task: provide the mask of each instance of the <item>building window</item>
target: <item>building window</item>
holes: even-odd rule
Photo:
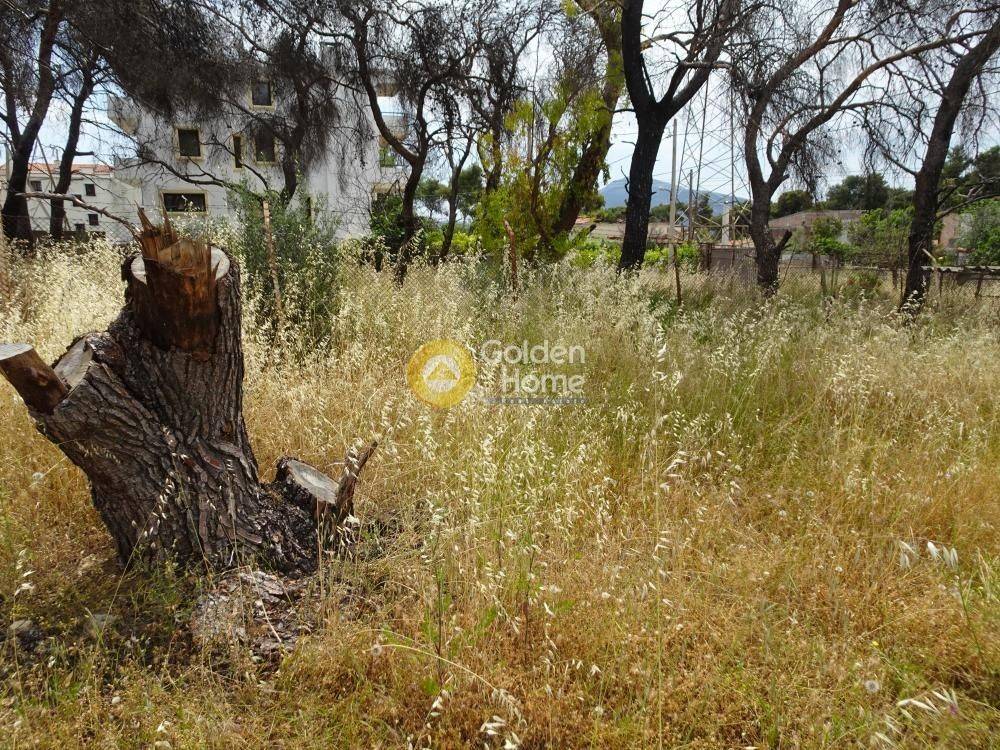
[[[90,226],[99,226],[99,215],[96,213],[88,213],[88,222]]]
[[[233,146],[234,166],[237,170],[243,168],[243,143],[241,135],[233,135]]]
[[[92,197],[96,196],[96,188],[95,184],[91,183],[86,183],[84,187],[85,187],[85,196]]]
[[[273,102],[271,82],[267,80],[258,80],[253,83],[251,90],[251,97],[253,106],[266,107],[273,106]]]
[[[85,231],[85,224],[81,223],[75,223],[74,226],[75,230],[77,233],[81,233]]]
[[[276,161],[275,139],[268,133],[262,133],[254,136],[254,159],[259,163],[272,163]]]
[[[42,192],[42,184],[41,180],[31,180],[30,183],[31,190],[34,192]]]
[[[192,158],[201,158],[201,147],[199,131],[193,128],[177,128],[177,138],[178,152],[181,157]]]
[[[207,213],[206,197],[204,193],[163,193],[162,197],[164,210],[170,213],[182,213],[186,212],[203,213]]]

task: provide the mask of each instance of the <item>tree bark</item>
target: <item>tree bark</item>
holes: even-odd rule
[[[908,240],[908,268],[900,305],[913,313],[918,312],[926,296],[927,278],[922,269],[930,260],[939,205],[939,189],[942,172],[947,158],[952,135],[968,91],[987,63],[1000,49],[1000,17],[979,42],[955,64],[951,77],[941,94],[941,101],[934,120],[923,162],[915,177],[915,188],[913,198],[913,213]]]
[[[446,259],[450,252],[453,241],[457,220],[458,197],[462,172],[465,164],[471,152],[472,142],[470,137],[461,153],[457,162],[452,158],[451,170],[447,203],[448,203],[448,217],[443,233],[442,244],[438,259],[442,261]]]
[[[402,237],[400,246],[397,250],[397,257],[395,265],[395,276],[398,283],[402,284],[412,260],[413,244],[419,229],[419,224],[414,207],[416,194],[422,174],[425,161],[421,158],[415,162],[411,162],[410,171],[401,196],[401,206],[398,221]]]
[[[646,249],[654,167],[666,122],[658,120],[648,123],[640,122],[639,129],[630,167],[623,242],[619,270],[634,270],[641,267]]]
[[[361,464],[348,462],[340,481],[333,481],[314,468],[293,459],[281,459],[286,468],[273,484],[262,484],[242,414],[243,367],[239,269],[224,252],[173,236],[169,226],[161,232],[148,225],[142,236],[143,253],[126,261],[122,271],[127,282],[126,305],[107,331],[79,337],[52,368],[64,391],[56,394],[45,370],[31,381],[51,395],[42,399],[1,368],[25,400],[40,432],[54,442],[89,478],[94,505],[113,537],[121,563],[176,561],[182,564],[226,568],[253,558],[287,575],[303,575],[316,569],[319,549],[327,532],[327,518],[339,523],[351,514],[354,483]]]
[[[769,216],[770,198],[759,197],[755,194],[751,208],[749,234],[754,245],[757,283],[765,295],[771,296],[778,290],[780,261],[782,252],[789,238],[790,234],[777,243],[774,239],[769,228]]]

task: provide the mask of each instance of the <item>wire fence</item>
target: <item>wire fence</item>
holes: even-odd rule
[[[784,255],[779,268],[779,288],[782,294],[794,297],[814,297],[834,299],[865,299],[896,307],[902,298],[907,269],[839,263],[830,257],[800,253]],[[760,296],[752,247],[702,244],[696,262],[682,257],[680,270],[675,268],[676,259],[660,265],[668,277],[675,296],[679,290],[683,302],[691,304],[706,296],[746,301]],[[926,309],[1000,317],[1000,266],[937,266],[924,268],[927,284]]]

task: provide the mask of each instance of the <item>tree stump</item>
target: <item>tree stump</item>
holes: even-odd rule
[[[139,238],[142,252],[124,263],[122,271],[127,285],[125,306],[107,331],[80,336],[51,368],[26,344],[0,345],[0,370],[23,398],[40,432],[57,445],[88,476],[94,504],[114,540],[122,563],[172,561],[225,569],[253,558],[285,575],[298,576],[315,571],[324,532],[350,517],[357,474],[374,449],[374,443],[358,458],[348,457],[337,482],[298,459],[282,458],[275,482],[262,484],[242,414],[244,364],[242,351],[240,278],[238,266],[221,250],[176,236],[168,223],[160,230],[140,214],[145,228]]]

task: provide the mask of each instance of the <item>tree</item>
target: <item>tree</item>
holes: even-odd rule
[[[706,82],[722,56],[727,40],[744,17],[752,13],[752,9],[737,0],[696,0],[691,6],[680,28],[652,39],[643,35],[644,0],[624,0],[621,21],[623,71],[630,102],[639,127],[629,170],[628,197],[620,270],[635,269],[642,265],[646,247],[655,161],[666,125],[692,98]],[[667,45],[667,74],[658,75],[659,65],[651,65],[646,54],[661,42]],[[654,81],[664,78],[667,83],[660,94],[654,86]]]
[[[878,173],[871,173],[864,175],[850,175],[846,177],[839,183],[830,187],[823,205],[829,209],[851,209],[869,211],[886,207],[889,195],[889,187],[882,175]]]
[[[742,148],[753,203],[749,230],[755,249],[758,283],[768,294],[777,290],[780,255],[791,233],[776,242],[768,228],[771,200],[782,184],[793,174],[812,191],[821,175],[823,164],[834,157],[836,140],[830,126],[837,118],[875,107],[888,95],[887,71],[892,65],[943,45],[947,40],[938,24],[927,23],[921,7],[864,0],[839,0],[833,7],[806,8],[794,0],[773,3],[750,24],[743,26],[734,46],[733,60],[727,69],[741,120],[745,123]]]
[[[909,208],[880,209],[865,212],[859,221],[848,224],[848,238],[857,250],[857,258],[861,263],[892,269],[894,282],[898,270],[905,267],[907,236],[910,219]]]
[[[70,39],[64,46],[75,64],[75,69],[63,76],[59,94],[69,106],[69,114],[65,143],[59,160],[58,178],[51,192],[64,195],[68,192],[72,181],[74,160],[79,156],[93,154],[79,150],[79,141],[87,102],[104,80],[106,69],[103,59],[91,45]],[[50,205],[50,221],[49,234],[55,240],[62,239],[66,218],[65,201],[52,198]]]
[[[921,304],[926,294],[926,278],[922,268],[931,252],[941,201],[939,192],[941,173],[946,160],[951,137],[969,91],[1000,48],[1000,7],[994,9],[994,21],[975,43],[956,43],[960,48],[958,60],[954,65],[951,75],[942,92],[939,107],[934,117],[922,163],[916,173],[913,203],[913,216],[909,240],[909,265],[901,304],[916,308]]]
[[[477,134],[475,146],[478,159],[484,170],[483,196],[487,196],[499,188],[504,169],[504,151],[510,146],[513,135],[511,124],[508,119],[527,91],[524,76],[524,58],[529,48],[538,38],[556,12],[549,1],[535,3],[513,4],[503,17],[501,24],[491,24],[483,30],[483,44],[475,75],[467,81],[469,103],[473,116],[473,126]]]
[[[458,188],[456,200],[458,210],[466,217],[471,216],[480,199],[484,187],[482,168],[477,162],[463,169],[459,175],[457,183]]]
[[[873,110],[864,121],[871,152],[900,171],[912,175],[914,182],[911,223],[908,244],[908,268],[900,306],[917,313],[925,299],[927,278],[922,268],[932,259],[937,222],[944,215],[991,196],[990,180],[974,180],[975,187],[963,195],[961,175],[968,168],[964,151],[951,149],[952,137],[962,118],[972,143],[997,113],[986,85],[998,72],[996,59],[1000,44],[1000,5],[994,0],[976,0],[961,9],[948,2],[932,8],[931,22],[947,31],[942,43],[922,50],[918,54],[898,61],[891,71],[894,88],[882,107]]]
[[[4,102],[0,120],[12,162],[3,209],[4,230],[9,236],[31,241],[31,228],[24,195],[29,165],[54,97],[63,99],[70,115],[54,193],[65,193],[72,171],[88,99],[100,89],[126,91],[142,101],[168,107],[177,101],[215,103],[229,82],[214,53],[228,46],[221,43],[214,24],[207,22],[201,0],[78,0],[74,2],[33,0],[0,15],[0,84]],[[53,199],[51,228],[58,237],[63,223],[63,201]]]
[[[416,201],[428,214],[433,215],[441,211],[448,191],[448,187],[437,179],[430,177],[421,180],[418,186],[415,198]]]
[[[337,129],[349,129],[357,134],[358,152],[338,155],[343,159],[361,157],[360,144],[367,140],[366,124],[355,118],[335,73],[332,57],[319,43],[320,34],[326,27],[329,3],[286,3],[279,0],[216,0],[196,5],[197,25],[210,27],[206,38],[214,42],[211,49],[200,50],[199,67],[183,66],[179,76],[187,85],[183,89],[170,84],[156,91],[121,68],[134,66],[132,55],[123,55],[114,64],[120,89],[159,117],[164,126],[174,120],[219,124],[199,130],[204,145],[225,158],[220,162],[211,159],[186,161],[180,167],[174,159],[162,158],[163,144],[172,141],[172,132],[164,132],[159,123],[124,133],[133,153],[129,161],[135,165],[152,164],[193,185],[216,185],[237,193],[248,192],[259,200],[266,194],[287,206],[314,165],[328,156],[327,147]],[[246,159],[246,146],[277,164],[281,182],[274,179],[270,170],[256,166],[258,159]],[[230,179],[217,164],[240,159],[241,179]],[[264,87],[256,104],[251,92],[262,83]]]
[[[812,195],[807,190],[788,190],[781,193],[772,207],[771,214],[773,218],[778,218],[789,215],[812,208],[814,204]]]
[[[973,155],[969,154],[967,148],[962,144],[951,148],[943,166],[940,183],[940,210],[949,213],[962,210],[981,200],[988,200],[1000,194],[1000,146],[994,146]]]
[[[408,173],[402,189],[398,220],[401,245],[391,249],[397,252],[396,275],[401,282],[409,265],[420,225],[414,210],[417,190],[432,150],[436,146],[455,107],[459,106],[453,94],[469,74],[482,45],[479,34],[468,35],[462,32],[473,27],[472,18],[489,16],[489,6],[480,0],[453,4],[432,0],[409,2],[402,0],[367,0],[360,3],[338,2],[339,11],[347,21],[349,30],[327,34],[352,51],[349,76],[363,93],[380,137],[407,165]],[[407,112],[407,126],[404,133],[390,125],[380,92],[393,87]]]
[[[969,260],[972,264],[1000,266],[1000,201],[996,200],[979,203],[970,213],[968,225],[961,235],[959,242],[970,254]]]
[[[7,191],[1,213],[4,234],[9,238],[33,242],[33,237],[25,192],[32,157],[40,131],[61,79],[61,73],[56,63],[57,38],[63,29],[65,8],[61,0],[46,2],[29,2],[17,10],[7,10],[0,14],[0,81],[3,87],[4,107],[2,114],[10,156],[10,171],[7,177]]]
[[[347,458],[336,481],[294,457],[280,459],[274,482],[262,484],[243,418],[240,272],[231,257],[200,242],[177,237],[168,225],[160,229],[144,221],[140,255],[128,259],[122,269],[127,282],[126,307],[105,332],[85,334],[50,368],[28,344],[0,345],[0,370],[22,397],[42,434],[56,444],[89,478],[94,505],[112,536],[122,564],[173,560],[187,566],[230,567],[254,558],[285,575],[301,575],[315,571],[324,544],[339,535],[351,512],[356,477],[375,446]]]
[[[841,264],[854,255],[854,247],[840,239],[844,229],[842,221],[832,216],[824,216],[816,219],[804,235],[800,248],[802,252],[829,257]]]
[[[598,0],[576,0],[576,5],[592,19],[603,45],[605,57],[603,74],[600,78],[599,98],[593,98],[594,110],[588,120],[591,124],[590,131],[582,138],[579,158],[565,189],[552,229],[552,235],[568,234],[573,228],[583,208],[592,202],[598,178],[605,167],[606,156],[610,147],[613,119],[624,88],[620,26],[621,11],[616,5]]]
[[[490,189],[488,176],[475,226],[487,249],[500,251],[509,247],[508,224],[519,253],[529,259],[560,257],[567,249],[570,232],[580,211],[595,207],[600,201],[595,178],[581,164],[584,158],[595,158],[603,166],[603,151],[595,145],[611,118],[602,96],[607,54],[595,23],[584,13],[553,14],[539,42],[539,56],[545,55],[546,67],[538,70],[504,121],[503,147],[485,149],[485,173],[498,175],[498,182]],[[569,230],[565,228],[567,209],[573,215]],[[503,166],[499,170],[493,159]]]

